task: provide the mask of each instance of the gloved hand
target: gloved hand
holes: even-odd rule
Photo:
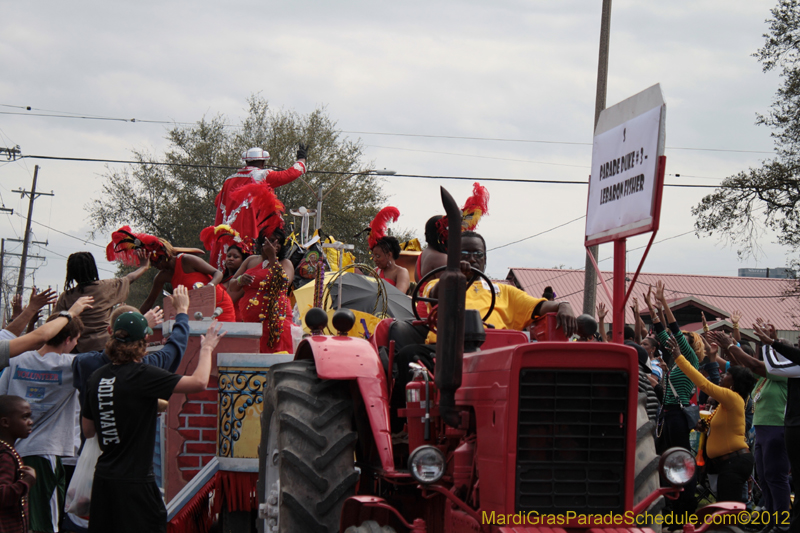
[[[298,160],[307,158],[307,148],[306,144],[302,143],[299,143],[299,147],[297,152],[297,156],[296,156]]]

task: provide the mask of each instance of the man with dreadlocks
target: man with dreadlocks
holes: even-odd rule
[[[139,268],[123,277],[100,280],[95,260],[90,252],[78,252],[70,255],[67,260],[65,290],[58,298],[55,309],[55,314],[70,309],[81,296],[92,296],[94,300],[92,307],[84,312],[81,318],[84,325],[84,329],[78,341],[75,353],[82,353],[102,350],[109,337],[107,330],[110,315],[114,307],[125,302],[129,294],[130,284],[140,278],[150,266],[149,259],[143,254]]]

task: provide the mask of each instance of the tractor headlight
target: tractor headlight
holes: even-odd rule
[[[436,447],[429,445],[424,445],[417,448],[410,454],[408,462],[410,473],[418,482],[425,484],[430,484],[439,481],[445,473],[446,465],[446,461],[443,453]]]
[[[665,451],[661,456],[659,464],[659,470],[662,476],[668,480],[673,486],[683,486],[690,482],[694,476],[696,468],[696,463],[692,454],[684,448],[674,447]]]

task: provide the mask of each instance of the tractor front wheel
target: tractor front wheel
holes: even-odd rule
[[[270,368],[264,387],[261,439],[259,449],[259,476],[257,488],[260,504],[258,526],[261,533],[292,533],[302,531],[312,533],[335,533],[339,531],[339,518],[344,500],[353,494],[359,477],[354,465],[354,446],[358,436],[353,429],[353,410],[346,383],[319,379],[313,361],[304,360],[275,365]]]

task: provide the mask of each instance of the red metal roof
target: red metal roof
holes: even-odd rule
[[[795,323],[800,323],[800,300],[797,296],[785,297],[786,292],[794,286],[796,280],[786,279],[640,273],[633,294],[639,298],[640,308],[645,307],[642,294],[647,291],[648,284],[655,286],[658,279],[666,284],[665,294],[668,300],[679,299],[692,296],[730,313],[736,309],[742,312],[742,328],[750,328],[758,317],[771,321],[779,330],[797,330]],[[583,306],[584,270],[513,268],[509,270],[508,279],[512,279],[525,291],[535,297],[540,297],[545,287],[549,285],[554,289],[558,300],[568,301],[575,312],[580,313]],[[610,302],[598,278],[597,303],[603,302],[609,309],[607,323],[611,321],[610,312]],[[606,281],[609,290],[613,291],[612,272],[604,271],[600,273]],[[626,323],[633,323],[633,312],[626,308]],[[631,280],[635,272],[628,272],[626,277]]]

